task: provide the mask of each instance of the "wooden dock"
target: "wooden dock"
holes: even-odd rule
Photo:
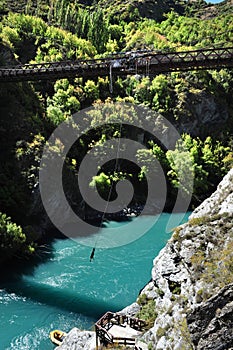
[[[138,337],[143,331],[145,329],[146,323],[145,321],[138,318],[129,317],[129,316],[118,313],[107,312],[95,323],[96,341],[96,349],[98,349],[99,342],[104,345],[113,344],[134,346],[135,344],[136,337]]]

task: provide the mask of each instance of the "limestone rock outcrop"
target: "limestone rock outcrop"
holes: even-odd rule
[[[194,211],[190,217],[191,218],[201,217],[205,215],[211,215],[229,213],[233,213],[233,170],[231,170],[224,178],[219,185],[216,191],[208,198],[195,210]]]
[[[81,331],[81,330],[77,328],[73,328],[68,334],[63,341],[62,345],[56,348],[55,350],[95,350],[96,346],[95,339],[95,332],[89,331]]]
[[[155,311],[157,315],[154,325],[143,337],[151,349],[214,349],[229,349],[232,345],[232,306],[233,302],[232,288],[233,276],[232,271],[233,257],[232,253],[233,243],[233,168],[224,178],[213,195],[192,213],[188,223],[177,228],[166,246],[155,259],[152,271],[152,281],[142,290],[141,294],[145,294],[149,301],[152,296],[155,301]]]

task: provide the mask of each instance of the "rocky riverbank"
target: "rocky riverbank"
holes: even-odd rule
[[[141,292],[137,302],[122,311],[131,315],[143,315],[147,318],[146,309],[153,307],[153,314],[154,318],[153,325],[138,341],[143,349],[160,350],[172,349],[176,350],[187,349],[230,349],[233,345],[232,331],[233,327],[233,248],[233,168],[224,178],[213,195],[202,203],[192,214],[187,223],[175,229],[174,234],[165,247],[154,260],[152,271],[152,280]],[[88,332],[88,340],[86,334],[73,329],[65,340],[63,345],[56,350],[90,350],[95,349],[94,338],[94,333]]]

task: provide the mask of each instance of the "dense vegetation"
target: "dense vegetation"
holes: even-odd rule
[[[1,247],[4,257],[16,254],[20,246],[31,253],[34,249],[30,244],[38,234],[32,233],[40,222],[40,213],[32,211],[33,192],[38,182],[38,172],[41,154],[45,140],[55,127],[73,113],[92,104],[112,103],[110,101],[122,101],[145,105],[160,113],[174,124],[183,135],[184,142],[192,156],[195,179],[192,205],[195,206],[213,191],[222,177],[233,164],[232,139],[233,116],[232,85],[232,70],[223,69],[208,71],[181,73],[161,74],[151,78],[144,76],[121,77],[114,80],[112,93],[109,92],[109,77],[94,80],[70,79],[62,79],[55,82],[27,84],[27,83],[0,85],[0,110],[2,150],[0,154],[1,165],[0,180],[0,201],[2,214]],[[106,2],[56,0],[52,1],[27,1],[14,2],[1,0],[0,5],[1,22],[0,27],[0,38],[1,42],[0,61],[1,65],[32,62],[55,61],[66,59],[89,58],[109,55],[113,52],[143,49],[170,50],[177,50],[226,45],[230,45],[233,37],[233,27],[232,10],[225,11],[225,3],[216,7],[215,16],[203,20],[200,14],[203,9],[208,13],[208,6],[203,1],[193,4],[174,3],[173,11],[158,17],[154,15],[156,5],[151,2],[140,2],[142,7],[137,7],[135,2],[117,3],[113,12],[109,10]],[[148,150],[141,152],[137,155],[144,163],[142,169],[122,163],[115,174],[109,166],[103,167],[95,179],[102,194],[106,199],[110,185],[123,178],[128,178],[142,190],[135,199],[138,204],[145,201],[146,176],[153,163],[153,157],[159,160],[163,167],[168,182],[170,197],[166,204],[168,210],[172,207],[179,184],[178,170],[174,164],[176,150],[172,153],[162,149],[153,139],[147,142]],[[93,134],[89,136],[73,150],[67,163],[72,171],[77,171],[84,152],[93,145]],[[97,132],[94,140],[96,144],[117,134],[114,128],[106,128]],[[24,228],[22,229],[7,218],[8,214]],[[210,120],[204,122],[203,117],[207,107]],[[15,231],[14,245],[9,243]],[[168,6],[165,0],[162,5]],[[13,225],[9,232],[9,225]]]
[[[17,225],[11,221],[11,218],[0,212],[0,224],[1,246],[1,256],[0,261],[4,260],[5,257],[10,257],[16,255],[30,255],[34,253],[35,249],[34,244],[30,242],[27,236],[22,230],[21,226]]]

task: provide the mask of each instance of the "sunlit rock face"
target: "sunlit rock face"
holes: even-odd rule
[[[164,249],[160,252],[159,256],[155,258],[152,271],[152,280],[140,293],[147,296],[148,301],[153,298],[155,302],[155,311],[157,315],[153,327],[142,337],[150,349],[221,349],[229,349],[233,344],[232,336],[233,302],[232,286],[233,278],[232,272],[233,228],[233,168],[224,178],[210,198],[206,199],[191,215],[188,223],[178,227]]]
[[[194,211],[190,217],[190,218],[194,218],[201,217],[205,215],[211,215],[228,213],[231,214],[233,213],[233,168],[224,178],[219,185],[216,191],[207,199],[195,210]]]
[[[61,346],[57,347],[56,350],[94,350],[96,347],[95,336],[95,332],[86,331],[82,331],[77,328],[73,328],[64,339]]]

